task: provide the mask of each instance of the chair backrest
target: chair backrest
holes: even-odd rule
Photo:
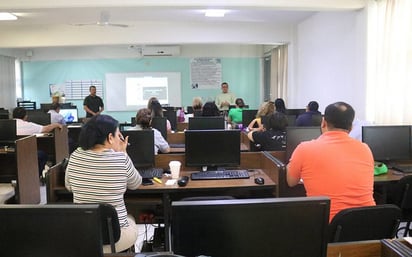
[[[394,238],[401,218],[401,209],[395,205],[389,204],[382,205],[363,207],[358,207],[345,209],[336,214],[329,225],[329,242],[343,242],[369,240],[377,240],[390,238]]]
[[[116,253],[115,244],[118,240],[119,242],[120,236],[120,226],[116,209],[111,205],[109,204],[99,204],[99,207],[101,215],[101,220],[102,236],[103,244],[110,244],[112,253]]]
[[[400,185],[401,193],[400,203],[398,206],[403,210],[407,210],[411,212],[412,210],[412,175],[408,175],[401,178],[398,183]]]

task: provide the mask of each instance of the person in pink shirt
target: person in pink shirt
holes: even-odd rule
[[[337,102],[327,106],[324,113],[324,117],[321,124],[322,135],[315,140],[303,142],[297,146],[290,159],[287,169],[287,182],[289,186],[294,186],[303,182],[306,190],[307,196],[328,196],[331,200],[330,221],[341,210],[348,208],[375,205],[373,195],[374,173],[374,161],[372,153],[367,145],[349,136],[354,118],[355,112],[351,105],[343,102]]]

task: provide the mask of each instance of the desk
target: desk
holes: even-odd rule
[[[61,161],[65,158],[69,156],[68,133],[68,129],[66,125],[61,129],[54,129],[53,133],[47,133],[41,136],[37,136],[37,145],[38,149],[43,151],[48,154],[49,158],[53,165]]]

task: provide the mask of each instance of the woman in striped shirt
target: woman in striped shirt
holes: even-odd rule
[[[138,233],[137,226],[133,217],[128,215],[124,201],[124,194],[127,188],[133,190],[138,188],[141,183],[142,179],[126,152],[126,148],[128,143],[128,138],[123,138],[118,127],[118,121],[108,115],[98,115],[92,117],[82,128],[79,137],[79,147],[72,153],[66,170],[65,183],[67,189],[73,192],[73,199],[74,203],[107,203],[114,206],[118,214],[121,231],[120,239],[116,244],[116,251],[119,252],[130,248],[136,241]],[[110,246],[106,245],[102,248],[105,253],[110,252]]]

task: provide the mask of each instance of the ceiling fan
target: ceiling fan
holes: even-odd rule
[[[78,26],[88,26],[92,25],[105,27],[108,26],[119,27],[126,28],[130,26],[126,24],[121,24],[111,23],[110,20],[110,13],[107,11],[103,11],[100,13],[100,17],[99,21],[91,23],[79,23],[73,24],[71,25]]]

